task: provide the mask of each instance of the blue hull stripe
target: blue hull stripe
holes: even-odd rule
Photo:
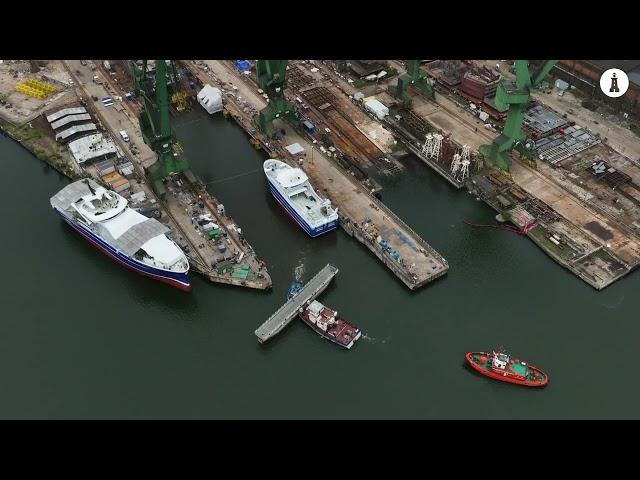
[[[270,190],[273,196],[276,200],[289,214],[306,233],[312,237],[316,237],[337,228],[339,223],[339,219],[323,225],[326,228],[315,227],[317,228],[312,228],[282,196],[275,186],[268,180]]]
[[[56,209],[56,212],[61,216],[64,221],[97,247],[105,251],[114,258],[141,273],[180,284],[186,286],[191,286],[186,273],[169,272],[142,264],[120,253],[107,243],[85,227],[72,221],[65,215]]]

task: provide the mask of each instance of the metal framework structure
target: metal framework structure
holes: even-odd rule
[[[463,145],[461,156],[460,165],[461,163],[460,171],[460,175],[459,180],[464,181],[469,175],[469,171],[471,163],[470,151],[470,147],[467,145]]]
[[[422,153],[426,156],[430,158],[434,158],[437,162],[440,160],[443,141],[444,137],[438,133],[433,134],[427,134],[425,137],[425,141],[422,147]]]
[[[535,72],[529,72],[529,60],[515,60],[514,67],[516,78],[515,82],[503,80],[499,83],[496,93],[495,104],[500,109],[508,108],[507,118],[501,135],[494,140],[492,144],[480,146],[480,153],[501,169],[508,172],[510,168],[509,158],[504,154],[515,148],[520,154],[529,159],[533,158],[533,141],[527,142],[522,127],[525,114],[530,98],[531,92],[543,79],[558,60],[545,60]]]
[[[435,99],[435,91],[433,86],[428,80],[428,74],[420,68],[420,60],[406,60],[407,73],[401,76],[398,80],[397,86],[391,88],[391,92],[393,96],[401,100],[406,106],[410,106],[412,101],[411,97],[407,94],[407,87],[410,85],[429,98]]]
[[[169,114],[169,94],[168,90],[169,76],[173,85],[177,85],[177,74],[173,61],[167,65],[167,60],[155,60],[155,76],[147,76],[147,60],[143,60],[141,70],[134,61],[134,84],[136,96],[143,96],[143,108],[139,116],[140,127],[145,142],[157,155],[157,161],[149,169],[148,173],[152,181],[153,188],[160,197],[164,197],[167,192],[161,180],[181,172],[191,182],[195,181],[188,162],[183,155],[182,149],[175,137],[171,128]]]
[[[256,123],[260,131],[264,133],[267,137],[272,138],[275,134],[275,130],[273,126],[273,120],[277,118],[284,118],[295,124],[300,123],[296,115],[296,108],[292,103],[287,101],[284,95],[284,91],[287,86],[287,78],[286,73],[288,60],[258,60],[256,63],[256,72],[257,82],[260,87],[267,95],[269,99],[269,103],[257,116]]]

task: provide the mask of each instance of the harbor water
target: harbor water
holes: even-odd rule
[[[265,292],[213,284],[192,273],[193,291],[187,294],[123,269],[95,250],[60,220],[49,205],[49,197],[70,182],[11,140],[0,135],[0,157],[4,174],[0,214],[3,226],[2,312],[0,333],[0,418],[168,418],[255,419],[296,418],[331,419],[639,418],[640,387],[634,381],[640,323],[635,315],[640,309],[637,271],[599,293],[555,263],[528,239],[506,231],[472,229],[463,222],[493,223],[495,212],[467,192],[457,191],[411,156],[403,159],[408,174],[382,179],[384,202],[450,262],[448,275],[415,292],[409,291],[373,254],[341,230],[312,240],[284,214],[270,196],[261,168],[266,155],[252,147],[245,132],[219,114],[211,117],[198,108],[172,122],[193,169],[241,226],[246,237],[266,264],[273,280],[273,290]],[[348,352],[319,337],[300,321],[294,321],[275,338],[261,346],[253,332],[283,303],[289,286],[296,277],[306,281],[329,262],[341,271],[319,299],[361,328],[366,335]],[[497,382],[472,373],[464,364],[465,352],[502,346],[549,373],[550,385],[539,391]]]

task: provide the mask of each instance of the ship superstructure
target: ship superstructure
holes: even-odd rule
[[[172,285],[182,290],[188,291],[192,288],[187,276],[189,269],[188,259],[180,248],[165,235],[171,230],[165,225],[155,219],[149,218],[129,208],[127,200],[115,192],[108,190],[89,179],[83,179],[68,185],[50,199],[51,205],[68,224],[94,246],[118,263],[139,273]]]

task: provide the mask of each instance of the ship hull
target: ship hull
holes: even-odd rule
[[[335,229],[339,226],[339,220],[337,219],[313,228],[308,222],[307,223],[304,219],[296,210],[293,205],[290,204],[279,191],[275,185],[268,179],[267,180],[268,184],[272,195],[278,204],[285,212],[289,217],[293,221],[311,237],[316,237],[326,233]]]
[[[544,380],[539,382],[535,382],[526,380],[523,380],[498,373],[486,368],[482,365],[480,365],[474,361],[473,356],[475,355],[489,357],[489,353],[479,352],[468,352],[465,357],[468,363],[474,370],[483,375],[492,379],[505,382],[530,387],[542,387],[548,384],[548,378],[546,374],[539,369],[531,365],[527,367],[537,372],[543,376]]]
[[[83,226],[75,223],[60,211],[55,209],[63,220],[93,246],[115,262],[137,273],[167,284],[184,291],[191,291],[192,287],[186,273],[169,272],[146,265],[140,263],[122,254],[92,232]]]
[[[339,341],[334,337],[330,335],[326,332],[322,330],[302,315],[298,315],[302,320],[317,333],[321,336],[335,344],[340,346],[346,349],[351,349],[355,343],[361,336],[362,332],[358,331],[355,337],[348,343],[343,343]]]

